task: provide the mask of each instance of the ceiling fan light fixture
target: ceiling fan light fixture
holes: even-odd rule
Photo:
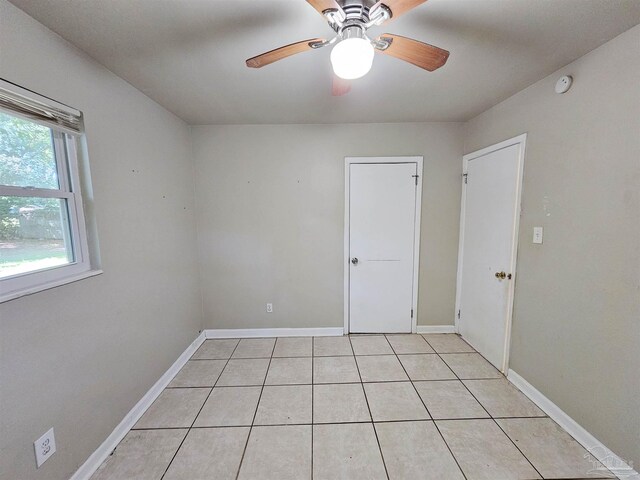
[[[438,47],[406,37],[389,33],[385,33],[374,39],[367,36],[369,28],[383,25],[391,19],[400,16],[426,2],[426,0],[306,0],[310,5],[324,17],[332,31],[337,34],[330,39],[314,38],[289,44],[266,52],[246,60],[247,67],[260,68],[296,54],[329,46],[333,46],[330,57],[334,72],[332,94],[339,97],[350,90],[350,80],[361,78],[370,71],[376,51],[387,56],[393,57],[431,72],[445,65],[449,56],[449,52]]]
[[[372,66],[374,55],[374,48],[371,43],[364,35],[363,31],[358,27],[348,27],[342,33],[342,39],[333,47],[330,57],[333,69],[335,74],[342,79],[351,80],[363,77],[369,72]]]

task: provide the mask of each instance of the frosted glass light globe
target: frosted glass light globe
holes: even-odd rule
[[[369,41],[363,38],[347,38],[336,44],[333,48],[330,57],[334,72],[338,77],[349,80],[360,78],[368,73],[372,66],[374,55],[374,48]]]

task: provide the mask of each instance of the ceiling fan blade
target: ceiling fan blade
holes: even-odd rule
[[[376,40],[382,42],[388,42],[391,44],[385,49],[376,49],[381,53],[389,55],[412,64],[429,71],[433,71],[443,66],[446,62],[449,56],[449,52],[440,48],[412,39],[392,34],[383,34]]]
[[[333,76],[332,93],[333,96],[341,96],[347,94],[351,89],[351,83],[347,80],[341,78],[336,75]]]
[[[327,10],[335,10],[342,11],[342,9],[336,0],[307,0],[308,3],[321,14]]]
[[[374,11],[379,5],[383,5],[387,7],[391,12],[392,16],[390,20],[398,17],[410,10],[426,2],[428,0],[381,0],[371,7],[370,11]]]
[[[294,43],[272,50],[246,60],[246,66],[253,68],[260,68],[267,65],[295,54],[313,49],[312,44],[325,41],[323,40],[325,39],[317,38],[307,40]]]

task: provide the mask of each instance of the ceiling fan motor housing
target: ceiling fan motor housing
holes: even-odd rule
[[[341,37],[343,37],[343,32],[350,27],[354,26],[358,26],[364,34],[370,26],[378,25],[391,18],[392,14],[388,7],[381,3],[375,3],[370,0],[344,0],[338,3],[340,8],[336,9],[329,9],[322,12],[327,20],[330,27]],[[376,8],[372,11],[371,9],[375,4]]]
[[[358,1],[352,3],[348,1],[344,6],[343,9],[346,18],[345,23],[349,22],[351,20],[360,21],[358,22],[367,23],[369,20],[369,13],[370,7],[364,2],[356,2]]]

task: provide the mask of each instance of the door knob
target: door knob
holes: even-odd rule
[[[357,257],[353,257],[351,260],[351,262],[354,266],[358,264],[359,261]]]
[[[506,278],[509,279],[513,278],[511,273],[507,274],[503,271],[500,272],[496,272],[495,275],[495,277],[502,280]]]

